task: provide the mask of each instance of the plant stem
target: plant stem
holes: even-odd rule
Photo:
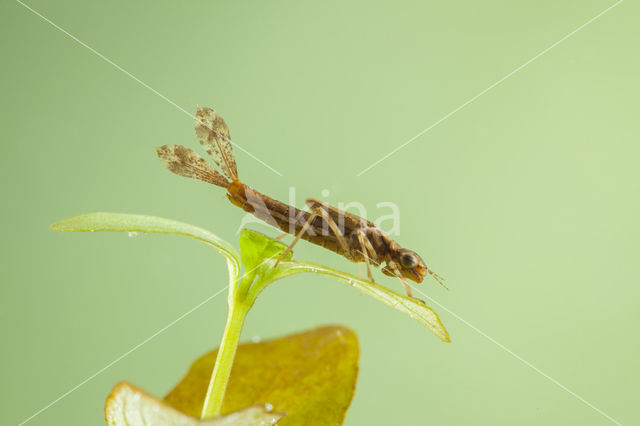
[[[216,361],[205,399],[201,415],[201,418],[210,418],[220,415],[225,394],[232,368],[243,324],[251,305],[244,302],[235,300],[235,303],[230,303],[228,316],[224,332],[217,356]]]

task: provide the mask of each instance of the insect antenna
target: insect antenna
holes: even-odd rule
[[[443,287],[448,290],[450,289],[444,284],[444,278],[440,276],[431,270],[427,268],[427,272]]]

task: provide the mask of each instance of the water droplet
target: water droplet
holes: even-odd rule
[[[257,343],[261,342],[261,338],[258,336],[253,336],[251,339],[251,340],[253,343]]]
[[[266,403],[264,406],[266,411],[269,412],[271,412],[273,409],[273,405],[269,403]]]
[[[137,232],[128,232],[128,236],[133,238],[134,237],[138,236],[140,234]]]

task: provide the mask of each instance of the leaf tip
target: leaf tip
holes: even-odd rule
[[[61,220],[63,221],[58,221],[53,223],[49,225],[49,229],[54,231],[58,231],[62,232],[66,231],[64,224],[66,220]]]

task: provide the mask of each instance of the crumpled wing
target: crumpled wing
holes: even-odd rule
[[[193,178],[222,187],[226,188],[231,184],[224,176],[212,167],[200,156],[192,150],[180,145],[166,145],[155,148],[159,157],[164,163],[167,168],[174,173],[186,177]]]
[[[229,180],[233,181],[238,179],[237,166],[232,150],[232,144],[228,127],[221,116],[216,113],[213,109],[206,107],[198,106],[194,125],[197,138],[202,145],[213,159],[223,173]]]

